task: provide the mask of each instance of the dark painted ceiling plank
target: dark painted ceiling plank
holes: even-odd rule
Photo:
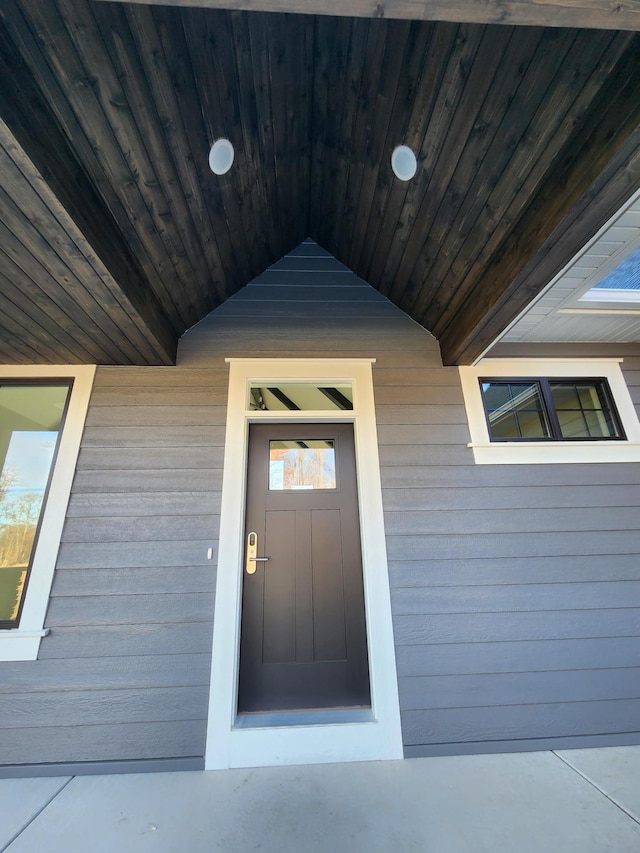
[[[49,5],[34,4],[28,8],[33,21],[37,23],[39,36],[46,39],[48,57],[56,63],[58,73],[68,79],[67,96],[86,133],[92,137],[107,171],[117,162],[118,166],[110,175],[113,186],[128,207],[129,215],[135,219],[147,220],[147,234],[162,245],[156,251],[164,251],[171,267],[171,278],[180,282],[180,287],[165,287],[166,297],[179,313],[183,325],[190,325],[198,319],[190,299],[181,298],[182,294],[188,294],[194,278],[194,272],[174,228],[163,189],[160,185],[134,113],[127,99],[123,84],[100,32],[94,13],[102,7],[72,0],[55,0],[63,16],[61,25],[48,13]]]
[[[0,109],[9,122],[20,143],[28,146],[29,156],[37,165],[48,184],[87,238],[113,278],[113,285],[137,314],[146,334],[153,340],[155,349],[162,361],[170,361],[175,351],[176,339],[167,319],[143,279],[125,241],[70,148],[57,123],[42,100],[42,96],[4,27],[0,26],[0,60],[4,84],[0,93]],[[7,4],[3,11],[10,10]]]
[[[418,172],[411,182],[400,181],[391,172],[389,189],[384,200],[380,205],[381,211],[378,230],[371,233],[371,249],[369,261],[363,267],[361,273],[365,279],[376,285],[383,294],[387,295],[393,283],[392,278],[384,278],[383,271],[391,247],[397,240],[407,243],[409,229],[407,219],[408,209],[425,191],[429,177],[423,167],[424,157],[421,151],[433,110],[436,104],[451,53],[457,41],[458,29],[456,25],[445,24],[439,27],[430,26],[419,26],[422,37],[417,40],[415,52],[423,60],[417,63],[417,77],[414,97],[407,100],[406,114],[397,117],[397,126],[404,128],[403,141],[415,152],[418,159]]]
[[[517,165],[523,162],[528,163],[530,156],[527,152],[536,138],[531,125],[532,116],[544,101],[548,88],[562,64],[575,39],[574,31],[546,31],[551,43],[543,39],[531,63],[524,63],[524,72],[519,75],[511,71],[507,61],[514,58],[509,52],[509,46],[521,51],[521,59],[531,55],[531,47],[536,48],[538,30],[516,30],[503,58],[503,73],[495,82],[486,99],[487,110],[481,109],[467,147],[452,177],[453,188],[448,189],[448,196],[455,197],[455,184],[461,187],[467,182],[468,190],[457,219],[443,218],[448,227],[447,236],[437,230],[442,226],[437,217],[411,273],[411,292],[414,302],[407,305],[414,317],[420,317],[428,311],[434,312],[439,301],[441,279],[455,260],[460,242],[470,247],[464,258],[473,257],[473,247],[477,243],[476,254],[487,237],[506,225],[503,206],[516,193]],[[476,144],[475,131],[490,126],[491,130],[487,135],[492,142],[481,163],[474,159],[484,151],[482,143]],[[555,110],[551,110],[542,123],[545,128],[553,126]],[[505,190],[505,203],[496,200],[499,186]],[[424,281],[425,293],[416,292],[416,284]],[[523,38],[531,44],[529,51],[522,44]],[[514,95],[509,83],[518,84]]]
[[[277,203],[277,183],[274,139],[271,119],[271,98],[270,47],[266,19],[264,15],[248,17],[252,58],[252,64],[255,83],[258,118],[258,139],[262,168],[261,176],[267,213],[266,221],[269,229],[269,241],[274,261],[284,254],[284,236],[282,232],[281,211]]]
[[[368,222],[376,191],[380,170],[387,173],[391,170],[390,159],[393,148],[398,142],[396,138],[397,130],[391,123],[394,104],[398,98],[411,26],[409,22],[390,21],[388,25],[387,40],[380,75],[380,80],[374,99],[374,108],[371,127],[363,160],[363,171],[349,253],[349,266],[353,269],[360,269]],[[389,142],[389,135],[393,141]]]
[[[397,145],[409,143],[409,147],[416,148],[408,137],[408,123],[419,87],[419,83],[428,51],[432,29],[411,24],[408,30],[402,66],[399,70],[396,90],[394,96],[386,106],[388,117],[385,140],[381,147],[379,158],[375,171],[376,177],[371,203],[367,213],[364,235],[366,239],[362,245],[355,267],[367,281],[371,272],[371,265],[374,253],[370,248],[377,245],[377,238],[381,227],[387,216],[387,206],[393,187],[399,185],[406,190],[407,184],[396,178],[392,170],[390,160],[391,153]]]
[[[518,171],[508,168],[501,180],[504,199],[496,204],[491,196],[487,208],[502,210],[504,227],[497,223],[493,229],[486,224],[477,231],[488,238],[472,265],[473,253],[465,253],[466,273],[454,266],[451,293],[445,290],[427,310],[435,336],[442,333],[466,298],[469,291],[478,286],[478,281],[494,277],[496,265],[501,262],[504,247],[514,239],[513,234],[524,231],[530,234],[525,242],[518,242],[521,266],[544,241],[538,232],[528,228],[532,205],[527,201],[537,196],[546,198],[547,214],[541,216],[542,234],[553,228],[562,216],[566,214],[578,199],[575,180],[567,189],[568,195],[561,192],[567,157],[579,156],[590,167],[591,179],[581,185],[584,192],[597,175],[593,171],[593,152],[587,152],[584,129],[598,121],[601,110],[610,111],[609,94],[602,101],[601,86],[606,83],[606,91],[619,97],[611,72],[623,48],[628,45],[628,35],[614,39],[607,33],[600,34],[607,44],[600,46],[598,34],[581,33],[578,37],[564,71],[565,79],[576,84],[573,103],[559,97],[557,86],[544,101],[535,118],[535,126],[518,147],[514,161],[520,164]],[[616,117],[611,128],[620,145],[625,139]],[[588,35],[597,41],[589,53],[584,42]],[[605,149],[610,157],[615,151],[609,139]],[[591,62],[585,62],[585,53],[591,56]],[[640,98],[636,98],[636,105],[640,110]],[[634,61],[631,50],[629,60]]]
[[[461,256],[465,260],[473,258],[487,237],[508,224],[503,209],[514,194],[514,188],[524,179],[518,175],[522,163],[528,164],[530,157],[528,151],[536,137],[535,127],[531,123],[532,117],[543,102],[553,76],[558,71],[574,39],[573,31],[547,31],[545,38],[524,74],[513,73],[514,81],[518,84],[512,101],[508,97],[502,109],[497,107],[503,118],[494,130],[494,136],[481,162],[473,163],[474,150],[468,152],[476,173],[469,181],[467,196],[446,238],[431,257],[419,260],[413,275],[424,280],[439,281],[436,276],[444,277],[455,263],[462,246],[470,248]],[[440,296],[430,290],[419,296],[412,309],[415,316],[421,316],[423,311],[436,311]],[[500,118],[489,111],[487,116],[480,117],[480,125],[485,121],[494,122]],[[524,33],[536,33],[531,30],[517,30],[515,38],[517,47]],[[556,111],[550,111],[540,124],[547,126]],[[522,55],[530,55],[522,45]],[[500,191],[504,191],[504,202],[499,197]],[[551,39],[551,45],[546,38],[548,34]]]
[[[181,258],[184,271],[181,277],[188,289],[188,297],[198,316],[208,311],[208,268],[203,249],[191,219],[191,213],[185,199],[173,152],[168,143],[151,89],[151,80],[155,78],[153,71],[147,74],[123,7],[111,6],[95,6],[101,12],[97,19],[97,24],[121,88],[123,99],[117,106],[118,115],[130,117],[124,130],[127,140],[134,135],[139,141],[139,149],[147,156],[135,158],[139,164],[144,159],[149,177],[148,182],[140,172],[140,179],[154,190],[153,198],[158,205],[157,214],[164,224],[177,257]]]
[[[120,360],[136,362],[140,360],[158,358],[154,351],[141,345],[140,332],[136,324],[125,312],[115,297],[111,280],[103,281],[90,265],[76,244],[66,235],[61,223],[60,211],[50,210],[20,167],[26,171],[24,161],[15,150],[10,154],[6,149],[1,142],[3,186],[0,192],[0,208],[3,222],[24,248],[27,255],[40,259],[53,280],[70,295],[70,306],[77,305],[72,322],[79,322],[83,332],[89,333],[93,341],[105,339]],[[20,200],[20,207],[16,203],[16,199]]]
[[[30,156],[83,232],[89,239],[142,315],[149,314],[148,323],[155,323],[155,335],[167,338],[163,345],[168,353],[176,344],[169,346],[169,333],[162,330],[171,315],[164,316],[138,271],[138,266],[128,248],[136,243],[135,232],[129,231],[123,240],[120,230],[126,217],[121,216],[115,229],[109,211],[104,211],[95,187],[108,196],[110,212],[114,211],[115,194],[104,174],[98,176],[94,187],[85,166],[97,164],[93,148],[68,104],[55,75],[44,59],[26,24],[13,5],[8,2],[1,11],[6,15],[19,50],[14,49],[9,41],[9,55],[15,63],[19,63],[19,53],[29,57],[30,67],[38,77],[43,96],[23,64],[3,73],[4,79],[16,81],[4,88],[5,102],[3,109],[6,116],[11,108],[11,126]],[[14,91],[21,97],[15,108],[6,101]],[[150,263],[147,256],[147,266],[143,276],[148,279]],[[69,138],[73,138],[74,152],[70,147]],[[63,136],[59,128],[64,127],[67,135]],[[49,107],[58,111],[55,117]],[[86,86],[86,77],[79,85]],[[41,97],[48,97],[46,106]],[[96,152],[100,148],[96,139]]]
[[[640,125],[630,136],[592,186],[515,279],[483,322],[476,327],[456,356],[462,364],[471,363],[493,343],[514,317],[530,303],[540,292],[563,268],[572,257],[572,247],[584,245],[620,208],[640,187]]]
[[[371,139],[376,97],[384,61],[388,28],[388,22],[384,22],[382,26],[369,26],[363,71],[361,81],[349,164],[348,177],[342,210],[338,213],[340,220],[340,231],[336,256],[351,267],[350,255],[354,234],[359,196],[361,189],[365,164]]]
[[[369,21],[355,19],[349,22],[347,27],[341,26],[339,20],[331,19],[332,29],[328,31],[323,17],[316,20],[316,44],[314,77],[325,79],[324,113],[314,110],[313,136],[317,143],[318,153],[313,164],[314,170],[320,177],[320,194],[313,197],[313,205],[318,221],[310,231],[322,246],[329,245],[337,255],[342,229],[341,213],[347,191],[355,134],[355,126],[369,31]],[[329,45],[335,45],[335,49],[329,49]]]
[[[210,170],[208,164],[209,151],[213,140],[209,138],[209,132],[205,125],[202,106],[196,82],[192,60],[186,40],[184,24],[181,17],[176,18],[176,11],[169,8],[158,7],[153,10],[153,19],[161,43],[168,76],[175,93],[177,111],[170,114],[172,123],[184,130],[184,139],[180,139],[180,145],[184,144],[186,167],[189,172],[185,192],[198,198],[198,220],[200,228],[208,235],[208,242],[211,246],[210,279],[215,299],[223,300],[240,287],[236,265],[229,260],[234,256],[220,191],[220,183]]]
[[[469,131],[469,115],[459,108],[461,104],[465,104],[473,117],[475,104],[468,104],[468,92],[466,86],[471,74],[475,58],[485,36],[486,29],[463,26],[459,27],[454,47],[448,59],[447,67],[421,146],[419,158],[422,180],[427,183],[416,197],[412,181],[407,196],[408,210],[406,233],[407,239],[394,241],[385,262],[382,280],[385,284],[392,282],[388,292],[389,298],[397,304],[406,287],[406,279],[399,277],[399,269],[410,269],[432,223],[432,217],[439,204],[443,184],[451,167],[446,158],[447,150],[445,146],[452,124],[467,136]]]
[[[302,46],[296,29],[300,21],[298,15],[288,19],[288,32],[271,16],[267,16],[267,25],[269,33],[271,81],[271,104],[276,165],[277,196],[281,214],[285,253],[294,248],[306,235],[300,228],[301,223],[298,217],[304,217],[304,205],[300,206],[300,197],[294,187],[295,163],[301,152],[296,138],[297,110],[303,115],[309,107],[300,100],[298,79],[295,75],[295,56]]]
[[[259,274],[277,258],[273,237],[273,228],[266,229],[267,224],[270,220],[270,209],[264,188],[261,166],[262,162],[259,139],[259,118],[256,94],[256,83],[253,73],[251,38],[247,16],[237,12],[231,18],[232,35],[235,47],[234,54],[237,86],[239,91],[240,109],[241,145],[243,161],[246,165],[249,199],[252,209],[255,246],[249,256],[252,264],[250,273],[252,277]]]
[[[533,25],[605,29],[640,30],[640,1],[631,0],[621,3],[616,0],[517,0],[397,0],[129,0],[129,2],[161,3],[179,6],[197,6],[211,8],[234,8],[252,11],[304,13],[318,15],[333,15],[442,21],[518,25]]]
[[[487,28],[469,69],[465,87],[445,136],[441,138],[438,160],[432,166],[433,174],[429,180],[427,193],[421,205],[411,242],[405,250],[397,274],[398,280],[406,283],[402,291],[399,286],[391,290],[391,298],[408,313],[424,282],[412,277],[412,272],[425,249],[425,243],[439,223],[445,228],[451,214],[450,205],[455,199],[454,175],[459,169],[465,151],[470,147],[475,147],[474,131],[481,126],[480,112],[492,88],[497,88],[496,75],[513,35],[513,28]]]
[[[54,263],[56,275],[41,263],[42,252],[40,247],[30,247],[33,230],[24,228],[24,221],[17,221],[5,198],[0,196],[0,207],[3,215],[0,224],[0,243],[3,253],[21,273],[15,273],[16,281],[20,280],[25,293],[34,301],[49,302],[48,311],[57,317],[55,322],[84,348],[85,353],[98,353],[100,362],[111,363],[123,359],[123,352],[100,332],[90,314],[91,307],[86,303],[93,300],[84,289],[75,289],[64,269],[60,277],[59,265]],[[45,294],[48,299],[39,300],[38,293]],[[50,262],[52,253],[47,252],[46,257]],[[16,232],[22,236],[17,237]]]
[[[139,58],[144,68],[144,74],[158,113],[158,121],[163,133],[180,186],[180,192],[188,209],[190,227],[193,231],[191,251],[200,252],[206,263],[206,272],[202,272],[199,284],[208,311],[224,300],[230,292],[227,285],[226,274],[217,245],[213,236],[214,232],[202,191],[202,182],[195,167],[195,161],[198,156],[205,162],[208,148],[203,144],[201,152],[193,152],[182,118],[180,106],[180,95],[185,83],[177,75],[172,76],[170,60],[165,54],[156,16],[148,6],[126,6],[126,15]],[[180,28],[172,27],[172,38],[180,38]]]
[[[219,52],[224,39],[222,31],[222,16],[212,17],[198,11],[193,14],[183,15],[183,21],[187,45],[190,50],[200,102],[207,134],[211,142],[220,137],[230,138],[234,148],[239,149],[242,144],[238,115],[238,102],[234,100],[234,94],[221,78]],[[228,174],[218,176],[211,174],[208,178],[211,200],[215,206],[217,220],[228,229],[230,250],[239,286],[248,282],[251,277],[251,268],[244,240],[245,231],[253,231],[248,212],[242,209],[241,183],[244,178],[236,174],[238,170],[233,168]],[[243,221],[243,213],[246,218],[246,225]]]
[[[526,216],[522,218],[502,245],[489,272],[490,280],[481,277],[467,297],[462,310],[443,319],[449,325],[443,325],[441,344],[448,360],[465,355],[465,359],[476,357],[482,342],[481,327],[486,326],[500,307],[508,293],[515,294],[516,283],[527,262],[535,258],[536,251],[543,251],[545,242],[551,239],[554,231],[580,202],[584,194],[594,195],[601,185],[602,177],[628,139],[636,139],[640,122],[640,82],[637,75],[638,37],[635,37],[623,60],[608,79],[608,84],[594,100],[593,106],[567,147],[553,174],[529,206]],[[619,203],[619,181],[615,175],[611,186],[604,189],[605,204],[613,198]],[[636,160],[623,171],[629,185],[629,176],[638,167]],[[640,185],[640,173],[631,180],[630,193]],[[590,223],[589,213],[585,209],[584,220]],[[530,299],[537,294],[529,292]]]
[[[259,235],[262,231],[259,214],[253,203],[255,177],[248,172],[251,161],[247,154],[247,145],[242,125],[242,115],[247,113],[242,100],[242,90],[236,67],[234,38],[231,26],[231,12],[216,17],[215,22],[209,21],[207,32],[207,52],[200,56],[201,95],[208,108],[217,114],[215,119],[211,117],[212,122],[222,129],[218,136],[230,136],[235,152],[234,166],[226,176],[211,176],[220,186],[229,219],[239,229],[236,240],[241,244],[241,262],[239,274],[243,282],[247,282],[261,270],[256,262],[257,251],[252,247],[259,246]],[[201,86],[214,87],[216,92],[204,94]],[[214,76],[209,77],[205,68],[208,63],[211,67]],[[210,118],[206,114],[205,121]]]
[[[7,335],[2,337],[2,342],[17,352],[23,351],[22,344],[35,354],[32,363],[36,363],[41,359],[50,362],[74,362],[79,360],[77,341],[70,339],[70,347],[64,344],[68,336],[60,326],[52,321],[59,309],[52,300],[43,308],[32,299],[30,290],[31,284],[26,276],[9,261],[4,254],[0,254],[0,318],[7,331]],[[91,357],[91,353],[80,349],[80,359],[83,355],[88,361]],[[15,354],[8,359],[10,364],[17,360]]]

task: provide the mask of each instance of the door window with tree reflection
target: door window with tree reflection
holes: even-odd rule
[[[44,384],[0,383],[0,627],[17,627],[31,568],[41,516],[43,512],[71,387],[69,381]]]
[[[286,440],[270,441],[269,466],[269,490],[311,490],[336,489],[335,449],[333,440],[303,439],[305,440]]]

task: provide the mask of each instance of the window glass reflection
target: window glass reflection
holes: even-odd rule
[[[52,385],[0,385],[0,624],[16,624],[28,578],[38,527],[70,388],[68,384]]]
[[[335,456],[334,441],[328,440],[303,439],[305,440],[273,440],[269,442],[269,490],[312,490],[336,488]]]

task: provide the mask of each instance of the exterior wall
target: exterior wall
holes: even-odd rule
[[[374,380],[404,740],[407,755],[525,748],[557,743],[565,745],[640,740],[640,465],[474,466],[457,369],[442,367],[436,340],[312,243],[306,243],[183,336],[176,368],[102,368],[98,370],[46,622],[52,633],[43,640],[38,662],[0,664],[0,762],[6,764],[203,758],[216,566],[205,554],[217,541],[228,369],[224,357],[375,357]],[[636,404],[640,404],[640,348],[625,364]]]

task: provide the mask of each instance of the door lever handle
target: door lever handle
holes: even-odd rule
[[[250,532],[247,537],[246,560],[246,570],[248,574],[254,574],[256,571],[258,562],[267,562],[270,557],[257,557],[257,534],[254,532]]]

